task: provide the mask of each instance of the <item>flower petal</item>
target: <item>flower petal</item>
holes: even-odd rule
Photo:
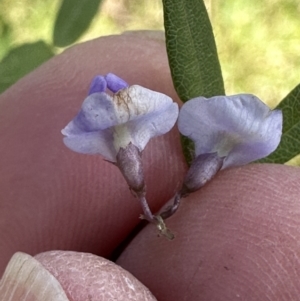
[[[83,102],[82,107],[80,111],[74,119],[63,129],[62,133],[65,135],[75,134],[85,132],[89,132],[106,129],[107,128],[113,126],[119,122],[115,113],[115,107],[113,101],[111,97],[105,93],[94,93],[87,97]]]
[[[95,93],[101,92],[105,92],[107,85],[106,81],[104,77],[100,75],[97,76],[93,78],[95,79],[93,79],[89,89],[88,95]]]
[[[108,130],[93,132],[77,134],[78,135],[70,135],[64,138],[63,140],[66,146],[72,150],[79,153],[88,154],[100,154],[107,160],[112,162],[116,162],[116,156],[117,154],[113,144],[113,139],[112,130],[108,128]]]
[[[120,90],[125,88],[129,86],[125,81],[114,74],[112,73],[107,73],[109,74],[105,75],[105,79],[107,84],[108,89],[112,91],[114,93],[116,93]]]
[[[173,103],[172,99],[164,94],[154,91],[145,88],[137,85],[134,85],[122,90],[114,95],[113,99],[115,110],[118,114],[118,123],[120,124],[140,118],[142,116],[149,114],[153,112],[160,112]]]
[[[114,96],[114,100],[115,110],[118,114],[119,124],[123,124],[127,128],[131,138],[131,142],[142,151],[145,147],[148,141],[153,137],[167,133],[174,125],[178,117],[178,105],[169,97],[161,93],[150,90],[137,85],[135,85],[121,91]]]
[[[217,152],[220,157],[226,156],[222,169],[231,166],[242,165],[266,156],[275,150],[280,141],[282,129],[282,115],[280,111],[272,111],[259,99],[253,95],[247,94],[241,94],[232,96],[218,96],[207,99],[203,97],[193,99],[185,103],[180,111],[178,125],[180,132],[194,141],[196,148],[196,156],[207,153]]]
[[[133,121],[128,123],[129,130],[132,138],[132,143],[139,148],[140,152],[144,149],[149,140],[154,137],[164,134],[171,130],[177,120],[178,116],[179,109],[177,104],[173,102],[167,106],[163,107],[160,111],[156,111],[149,114],[141,117]]]
[[[226,158],[223,165],[222,169],[233,166],[243,165],[267,156],[271,153],[276,150],[280,142],[282,131],[282,112],[278,110],[273,110],[263,124],[260,130],[260,138],[251,137],[243,143],[235,146]]]

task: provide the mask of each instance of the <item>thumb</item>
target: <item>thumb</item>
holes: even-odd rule
[[[0,284],[0,294],[1,300],[32,301],[38,300],[49,301],[65,301],[120,300],[155,301],[155,298],[148,289],[129,273],[113,263],[103,258],[91,254],[83,253],[60,251],[49,251],[51,252],[41,253],[34,258],[24,253],[16,253],[10,261]]]

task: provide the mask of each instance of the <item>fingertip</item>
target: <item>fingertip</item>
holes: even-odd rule
[[[101,257],[96,256],[92,254],[67,251],[52,251],[36,255],[35,258],[58,280],[69,299],[73,301],[94,300],[123,300],[154,301],[156,300],[152,293],[140,282],[135,278],[131,274],[115,264]]]
[[[156,300],[152,293],[140,282],[135,278],[131,274],[115,264],[103,258],[91,254],[66,251],[49,251],[32,257],[24,253],[16,253],[11,259],[0,283],[0,300],[7,300],[16,301],[23,300],[64,301],[111,300],[154,301]]]
[[[299,197],[300,189],[298,184],[300,176],[299,169],[280,165],[250,165],[221,172],[217,177],[199,191],[182,200],[182,205],[174,216],[166,221],[167,225],[175,234],[175,238],[172,242],[156,237],[154,228],[150,225],[139,234],[126,249],[117,262],[148,286],[158,299],[167,300],[198,300],[201,295],[202,300],[237,299],[257,300],[261,299],[280,300],[297,299],[299,295],[299,273],[300,263],[298,254],[300,249],[300,235],[298,230],[300,221]]]

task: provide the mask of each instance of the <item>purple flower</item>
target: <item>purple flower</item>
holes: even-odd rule
[[[230,96],[217,96],[207,99],[203,97],[198,97],[190,100],[183,105],[179,113],[178,126],[180,132],[184,135],[192,139],[195,145],[195,157],[184,179],[183,184],[179,192],[174,197],[173,204],[165,209],[160,215],[162,219],[166,219],[173,215],[179,208],[181,198],[185,197],[190,193],[196,191],[202,187],[215,176],[220,169],[224,169],[229,167],[243,165],[255,160],[262,158],[268,155],[276,149],[280,141],[282,132],[282,113],[278,110],[271,111],[262,101],[253,95],[247,94],[241,94]]]
[[[156,92],[137,85],[130,86],[122,79],[111,73],[104,76],[96,76],[91,83],[88,97],[84,100],[80,111],[75,117],[62,131],[65,145],[75,152],[87,154],[100,154],[107,160],[115,164],[120,170],[132,192],[139,200],[143,209],[144,213],[143,217],[156,225],[164,235],[170,237],[170,235],[165,226],[162,219],[153,215],[149,207],[145,197],[146,193],[141,154],[146,145],[151,138],[167,133],[174,125],[178,116],[178,105],[169,97],[161,93]],[[113,93],[112,95],[105,93],[107,88]]]
[[[185,103],[182,108],[179,115],[178,126],[181,133],[194,141],[195,145],[195,157],[205,154],[214,153],[219,157],[224,159],[221,169],[224,169],[233,166],[243,165],[266,156],[273,152],[277,147],[280,141],[282,132],[282,113],[278,110],[270,110],[260,99],[253,95],[249,94],[241,94],[230,96],[217,96],[207,99],[203,97],[195,98]]]
[[[64,142],[67,147],[76,152],[87,154],[101,154],[107,161],[116,162],[116,158],[120,148],[124,148],[131,143],[137,147],[140,152],[144,149],[148,141],[153,137],[167,133],[174,125],[178,116],[178,105],[169,97],[161,93],[153,91],[137,85],[129,86],[125,81],[110,73],[105,76],[99,76],[95,77],[90,87],[89,95],[83,102],[81,109],[77,115],[61,132],[65,135]],[[110,89],[114,94],[112,95],[105,93],[106,88]]]

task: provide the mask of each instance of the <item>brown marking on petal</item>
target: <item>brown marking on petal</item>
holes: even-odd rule
[[[115,96],[116,103],[118,106],[125,105],[127,108],[129,103],[132,103],[132,100],[129,94],[128,88],[118,91],[114,96]]]
[[[128,120],[132,119],[131,118],[131,114],[134,113],[135,116],[142,115],[143,111],[137,104],[132,101],[132,97],[135,92],[135,90],[133,87],[129,87],[121,90],[116,93],[115,94],[113,99],[115,103],[120,109],[120,111],[124,111],[127,112],[128,116]],[[121,118],[123,117],[122,115]]]
[[[130,104],[132,104],[133,103],[131,97],[130,97],[128,89],[127,88],[121,90],[115,94],[113,99],[118,107],[120,108],[120,112],[124,111],[127,112],[128,116],[128,120],[130,120],[131,114],[130,108]],[[123,117],[122,115],[121,118]]]

